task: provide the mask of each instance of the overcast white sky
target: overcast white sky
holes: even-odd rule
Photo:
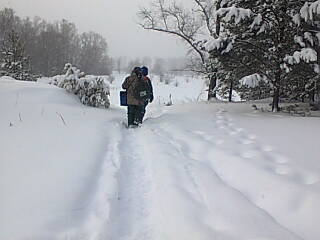
[[[140,6],[146,6],[153,0],[0,0],[0,7],[12,7],[20,17],[28,16],[32,17],[36,15],[49,21],[59,20],[64,18],[76,24],[80,32],[92,30],[101,34],[106,38],[109,45],[109,54],[114,57],[123,56],[129,56],[130,58],[147,56],[156,57],[180,57],[185,55],[186,51],[185,45],[175,38],[162,33],[150,32],[141,28],[137,23],[137,19],[136,14]]]

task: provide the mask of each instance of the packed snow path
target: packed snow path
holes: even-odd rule
[[[237,128],[232,120],[223,110],[219,110],[208,119],[196,119],[185,113],[171,113],[148,119],[140,129],[122,129],[122,140],[118,143],[117,156],[118,161],[116,179],[118,186],[116,201],[112,201],[108,228],[107,239],[133,240],[138,239],[232,239],[316,239],[315,236],[303,236],[305,226],[301,227],[301,219],[309,216],[300,216],[295,210],[296,206],[307,208],[306,212],[311,214],[319,220],[320,215],[312,212],[316,202],[311,203],[306,207],[304,202],[319,199],[319,193],[310,193],[305,196],[305,187],[319,180],[317,176],[300,174],[288,161],[285,157],[273,152],[271,147],[259,144],[252,135],[247,135],[243,129]],[[207,121],[211,121],[212,129],[207,129],[208,125]]]
[[[29,83],[17,83],[13,85],[4,81],[2,91],[0,105],[3,115],[0,126],[6,138],[1,138],[0,187],[2,195],[0,202],[0,239],[66,240],[180,240],[319,240],[320,232],[315,223],[320,222],[320,212],[317,206],[320,200],[320,168],[317,157],[320,152],[314,137],[320,135],[318,118],[293,118],[280,115],[253,113],[246,104],[193,103],[163,107],[153,104],[148,107],[146,120],[139,129],[126,129],[121,122],[125,119],[125,110],[114,106],[106,111],[81,106],[76,99],[61,90],[51,86],[40,86]],[[273,140],[289,135],[285,142]],[[282,146],[291,146],[293,154],[287,150]],[[276,130],[279,137],[267,133]],[[293,138],[300,135],[302,140]],[[296,133],[296,128],[303,131]]]

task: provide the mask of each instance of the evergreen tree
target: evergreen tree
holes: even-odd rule
[[[273,99],[272,108],[275,112],[280,110],[279,105],[280,96],[284,95],[286,86],[290,83],[297,80],[296,69],[298,67],[304,69],[304,73],[311,72],[308,68],[311,64],[315,64],[317,60],[316,51],[311,48],[306,48],[307,44],[304,47],[300,46],[308,40],[311,46],[310,39],[302,39],[297,36],[297,33],[304,33],[304,37],[311,35],[306,34],[306,24],[301,24],[301,9],[305,1],[271,0],[232,0],[230,1],[225,1],[225,5],[217,13],[221,18],[223,29],[225,29],[226,35],[224,39],[221,38],[210,44],[211,54],[218,56],[222,63],[222,68],[227,71],[231,71],[233,76],[237,79],[253,74],[257,74],[261,75],[261,79],[267,79],[272,90]],[[314,31],[317,26],[320,26],[313,21],[312,25]],[[310,73],[306,78],[311,78]]]
[[[19,36],[16,32],[12,30],[5,38],[2,44],[1,49],[1,74],[10,76],[18,80],[33,80],[31,73],[30,68],[29,58],[25,55],[24,46]]]

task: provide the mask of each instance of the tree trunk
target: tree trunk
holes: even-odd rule
[[[274,91],[272,107],[272,111],[275,112],[279,112],[280,110],[279,105],[280,95],[280,91],[281,73],[281,69],[279,64],[279,67],[277,71],[276,70],[275,74]]]
[[[274,91],[272,107],[272,111],[275,112],[279,112],[280,110],[279,106],[280,94],[280,89],[281,83],[280,85],[281,79],[281,71],[280,66],[278,70],[275,74]]]
[[[314,81],[312,84],[312,89],[309,94],[310,98],[311,103],[312,102],[315,102],[315,97],[316,93],[315,88],[316,88],[316,84]]]
[[[310,96],[310,100],[311,102],[315,102],[315,91],[311,91]]]
[[[216,98],[216,90],[215,92],[216,84],[216,76],[214,75],[210,77],[210,80],[208,94],[208,100],[209,102],[212,98]]]
[[[231,80],[229,92],[229,102],[232,102],[232,98],[233,88],[233,80]]]
[[[279,112],[280,110],[279,106],[279,102],[280,90],[278,86],[277,85],[274,89],[273,101],[272,106],[272,111],[275,112]]]
[[[208,94],[208,100],[209,102],[212,98],[216,98],[216,93],[215,89],[217,84],[217,77],[215,73],[214,75],[210,77],[210,80]],[[218,15],[216,21],[216,28],[215,37],[218,38],[220,34],[221,26],[221,19]],[[219,0],[216,5],[216,11],[220,9],[221,8],[221,4],[222,0]],[[204,64],[204,61],[203,62]]]

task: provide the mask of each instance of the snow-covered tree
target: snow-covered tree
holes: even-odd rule
[[[220,34],[220,17],[215,13],[221,6],[223,0],[190,0],[183,4],[175,0],[171,1],[155,0],[149,8],[144,8],[140,9],[139,14],[141,21],[141,26],[145,29],[169,34],[181,39],[190,47],[190,52],[197,56],[198,61],[193,65],[192,70],[207,74],[210,80],[208,92],[208,99],[215,98],[216,80],[216,74],[211,74],[215,66],[211,66],[208,60],[208,51],[204,48],[203,43],[207,36],[211,36],[213,38],[218,38]]]
[[[262,79],[267,79],[272,89],[273,103],[271,108],[275,111],[279,111],[279,100],[285,86],[292,81],[293,76],[292,71],[298,64],[300,68],[304,65],[307,72],[309,66],[313,64],[313,68],[317,70],[317,51],[311,46],[316,43],[315,39],[311,40],[310,33],[306,30],[312,26],[315,36],[318,32],[318,22],[313,18],[313,22],[307,24],[306,15],[311,19],[305,12],[314,12],[315,5],[306,1],[262,0],[253,1],[247,0],[225,0],[222,7],[216,12],[220,18],[225,35],[217,39],[214,38],[207,42],[206,47],[214,56],[219,58],[222,61],[224,70],[232,71],[235,78],[240,79],[248,75],[259,74]],[[304,1],[309,10],[303,10]],[[232,66],[231,70],[226,68],[227,65]],[[303,33],[303,37],[298,35]]]
[[[100,34],[92,32],[79,34],[75,24],[63,19],[63,20],[50,23],[38,17],[32,19],[28,18],[23,19],[17,16],[13,10],[9,8],[0,9],[0,48],[3,44],[5,39],[9,38],[9,34],[13,31],[18,34],[26,54],[29,58],[30,63],[33,73],[47,76],[58,75],[66,62],[71,62],[90,74],[111,74],[112,68],[112,64],[107,51],[107,42]]]
[[[85,33],[81,34],[81,44],[80,59],[79,66],[86,72],[92,74],[107,75],[111,74],[112,70],[112,65],[111,60],[108,56],[107,51],[107,43],[103,36],[97,33],[93,32]]]
[[[294,75],[292,83],[290,85],[293,91],[294,96],[298,96],[303,100],[308,97],[311,101],[315,101],[315,95],[320,93],[320,66],[319,68],[320,60],[320,21],[319,17],[320,13],[320,1],[304,1],[304,3],[299,12],[299,13],[294,16],[294,21],[299,30],[295,37],[295,41],[298,46],[298,50],[291,55],[286,57],[284,66],[291,75]],[[298,80],[296,76],[300,76]]]
[[[34,80],[32,75],[30,72],[30,65],[29,58],[26,56],[23,43],[18,33],[13,30],[11,30],[4,38],[2,42],[1,51],[1,65],[0,63],[1,74],[4,75],[10,76],[18,80]]]

